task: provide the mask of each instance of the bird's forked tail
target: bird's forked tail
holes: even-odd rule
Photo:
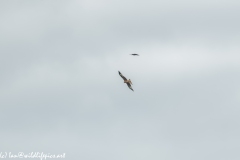
[[[133,85],[130,79],[129,80],[130,84]]]

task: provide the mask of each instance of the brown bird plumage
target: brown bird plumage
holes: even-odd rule
[[[134,91],[131,86],[132,84],[131,80],[130,79],[128,80],[122,75],[120,71],[118,71],[120,76],[123,78],[124,82],[125,83],[126,83],[131,90]]]

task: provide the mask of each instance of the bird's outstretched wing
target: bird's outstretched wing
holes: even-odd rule
[[[122,72],[118,71],[120,76],[125,80],[128,80],[120,73]]]
[[[133,91],[134,91],[131,86],[131,84],[127,83],[128,87]]]

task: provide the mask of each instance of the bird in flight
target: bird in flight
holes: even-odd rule
[[[129,54],[135,56],[139,56],[139,55],[135,53],[133,54]]]
[[[130,79],[128,80],[122,75],[120,71],[118,71],[120,76],[123,78],[124,82],[125,83],[126,83],[131,90],[134,91],[131,86],[132,84],[131,80]]]

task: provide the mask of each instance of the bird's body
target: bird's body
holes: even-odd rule
[[[131,81],[129,80],[124,80],[124,83],[131,83]]]
[[[131,86],[132,84],[131,80],[130,79],[128,80],[122,75],[120,71],[118,71],[120,76],[123,78],[124,82],[125,83],[126,83],[131,90],[134,91]]]
[[[139,55],[135,53],[133,54],[129,54],[135,56],[139,56]]]

